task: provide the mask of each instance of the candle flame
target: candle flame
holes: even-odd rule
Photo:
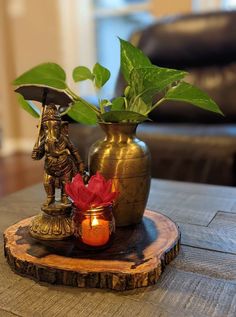
[[[95,217],[97,216],[94,216],[91,223],[92,226],[97,226],[99,223],[97,218]]]

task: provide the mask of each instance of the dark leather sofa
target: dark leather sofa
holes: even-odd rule
[[[149,57],[154,64],[160,66],[187,70],[189,75],[187,80],[205,90],[220,106],[226,117],[224,117],[204,111],[188,104],[174,103],[163,104],[151,116],[153,122],[140,125],[137,135],[148,144],[152,155],[152,176],[158,178],[234,186],[236,182],[236,11],[226,12],[220,12],[170,17],[161,20],[149,27],[134,34],[132,39]],[[78,146],[83,157],[87,157],[88,148],[102,133],[98,127],[85,127],[81,125],[71,125],[71,132],[72,139]],[[119,95],[123,86],[123,79],[119,78],[117,88],[117,94]]]

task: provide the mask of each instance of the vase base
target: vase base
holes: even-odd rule
[[[124,227],[137,225],[141,223],[143,219],[143,216],[145,211],[146,201],[143,203],[132,203],[122,204],[118,203],[115,207],[114,206],[113,213],[116,223],[116,227]]]

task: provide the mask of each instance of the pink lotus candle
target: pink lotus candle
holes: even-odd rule
[[[112,213],[112,205],[118,196],[118,191],[112,191],[112,180],[107,181],[100,173],[96,173],[96,175],[92,176],[89,181],[87,187],[84,183],[81,175],[77,174],[71,183],[66,184],[66,191],[73,201],[75,207],[73,219],[75,226],[75,234],[80,240],[84,244],[94,247],[98,247],[106,245],[108,243],[112,233],[115,229],[114,220]]]

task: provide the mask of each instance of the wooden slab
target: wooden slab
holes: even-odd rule
[[[25,219],[8,228],[4,234],[4,243],[5,255],[10,266],[16,273],[33,278],[39,281],[47,282],[53,284],[60,284],[81,287],[85,287],[108,288],[118,290],[132,289],[155,284],[168,263],[176,257],[179,251],[180,233],[177,226],[168,218],[162,214],[146,210],[143,222],[139,225],[132,227],[121,228],[117,229],[113,243],[108,249],[101,251],[84,251],[79,248],[77,240],[74,238],[64,241],[39,241],[32,238],[28,232],[28,227],[32,218]]]

